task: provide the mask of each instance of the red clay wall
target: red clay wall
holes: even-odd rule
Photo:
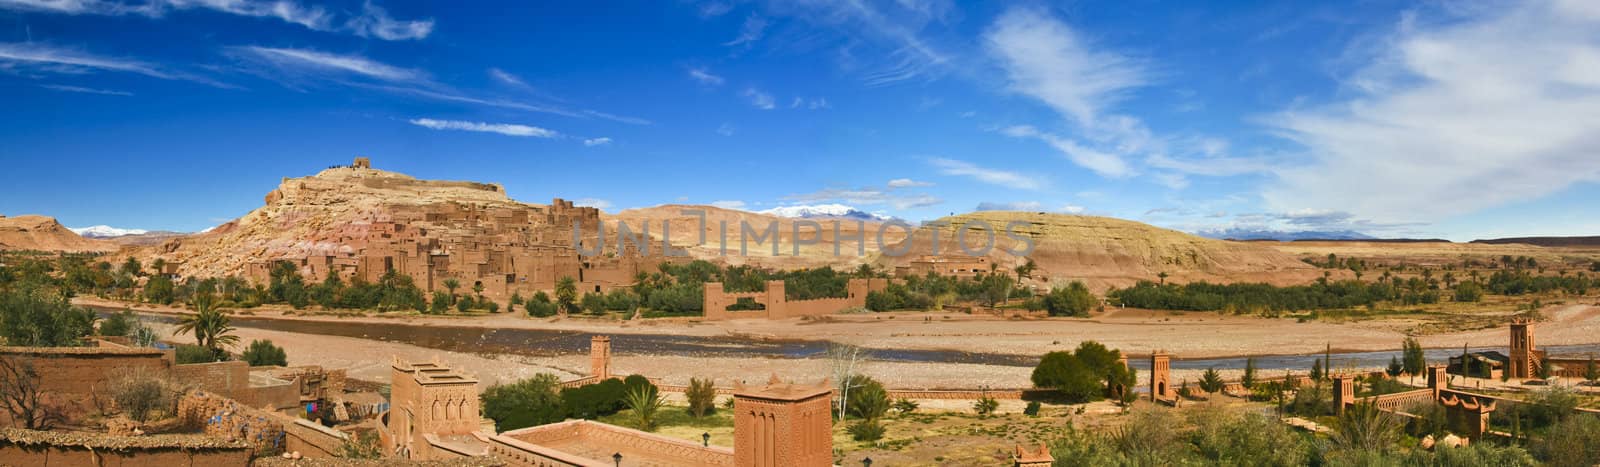
[[[166,375],[171,365],[171,353],[154,349],[111,347],[75,347],[53,348],[25,347],[0,347],[0,358],[12,363],[30,363],[39,376],[42,392],[51,396],[50,402],[57,405],[69,421],[76,421],[95,410],[95,399],[109,397],[103,394],[113,380],[131,373]],[[0,422],[10,425],[9,415],[0,412]]]
[[[253,393],[250,389],[249,367],[247,363],[242,361],[228,361],[211,363],[175,365],[172,370],[173,379],[181,383],[193,385],[200,390],[225,396],[248,406],[254,407],[258,405]]]
[[[81,446],[24,446],[0,441],[0,464],[9,465],[47,467],[75,467],[88,466],[111,467],[182,467],[245,466],[251,463],[251,455],[248,449],[240,448],[228,449],[134,448],[118,451],[94,450]]]

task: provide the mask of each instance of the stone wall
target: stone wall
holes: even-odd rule
[[[178,406],[178,418],[184,426],[221,439],[242,441],[249,444],[258,455],[273,455],[282,452],[286,444],[283,419],[277,414],[256,409],[222,396],[201,391],[191,391],[180,398]]]
[[[704,283],[703,309],[706,321],[749,318],[775,319],[832,314],[850,308],[864,307],[867,295],[873,291],[883,290],[889,284],[887,279],[871,279],[853,278],[848,280],[846,297],[805,300],[788,300],[785,296],[785,284],[782,280],[767,281],[766,291],[730,293],[725,291],[721,283]],[[728,311],[728,307],[737,303],[740,298],[748,298],[764,306],[764,310]]]
[[[133,374],[151,374],[165,377],[172,365],[173,357],[171,352],[145,348],[131,348],[107,344],[101,347],[0,347],[0,359],[4,359],[7,364],[32,366],[38,377],[41,392],[47,396],[47,403],[58,409],[68,422],[75,422],[96,411],[98,405],[105,405],[110,398],[106,392],[114,379]],[[0,413],[0,424],[10,425],[10,414]]]
[[[299,452],[303,457],[312,458],[332,458],[350,438],[347,434],[320,425],[314,422],[302,419],[292,419],[283,424],[285,435],[285,452]]]
[[[163,435],[128,437],[89,433],[68,433],[5,429],[0,431],[0,464],[23,466],[56,467],[98,466],[105,467],[184,467],[241,466],[250,464],[252,454],[250,446],[240,443],[221,442],[198,436],[178,435]]]
[[[241,361],[227,361],[208,363],[175,365],[172,369],[172,379],[202,391],[221,395],[252,407],[258,406],[255,396],[250,387],[250,377],[248,363]]]

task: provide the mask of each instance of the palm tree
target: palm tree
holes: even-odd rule
[[[231,326],[229,317],[216,308],[209,295],[196,296],[195,304],[198,311],[192,315],[187,315],[178,321],[175,335],[188,333],[192,333],[195,337],[197,345],[211,350],[214,354],[221,355],[224,347],[231,347],[238,343],[239,337],[231,334],[236,329]]]
[[[1157,273],[1161,285],[1164,285],[1165,283],[1166,278],[1170,276],[1169,275],[1168,273],[1164,271]]]
[[[451,296],[452,305],[455,301],[456,297],[456,290],[460,285],[459,281],[453,278],[448,278],[443,281],[444,287],[448,290]]]

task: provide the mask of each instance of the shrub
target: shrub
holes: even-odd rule
[[[566,414],[562,396],[556,393],[561,383],[554,374],[543,373],[511,384],[491,386],[481,396],[483,411],[485,416],[495,421],[497,430],[504,431],[558,422],[564,419]]]
[[[1032,417],[1037,417],[1041,409],[1041,403],[1037,401],[1030,401],[1026,406],[1023,412],[1025,416],[1026,415]]]
[[[164,382],[147,374],[129,374],[113,383],[111,395],[117,406],[129,419],[142,423],[152,419],[152,411],[158,419],[163,414],[173,413],[175,398]]]
[[[175,360],[177,364],[187,364],[210,363],[219,361],[219,356],[211,350],[197,345],[181,344],[176,347],[175,352]]]
[[[1079,402],[1097,400],[1109,394],[1111,387],[1130,388],[1134,385],[1134,375],[1120,361],[1120,353],[1093,341],[1085,341],[1072,353],[1058,351],[1047,353],[1033,372],[1031,378],[1035,387],[1057,389],[1068,401]]]
[[[287,366],[286,353],[283,348],[276,346],[269,340],[253,340],[249,346],[242,354],[242,360],[248,362],[249,366]]]
[[[548,295],[544,291],[539,291],[530,299],[526,302],[525,307],[529,316],[542,318],[557,315],[557,305],[551,301]]]
[[[1190,434],[1191,442],[1202,456],[1221,465],[1286,466],[1307,465],[1310,457],[1310,447],[1301,436],[1276,419],[1253,412],[1238,412],[1212,406],[1195,409],[1189,413],[1189,422],[1197,428]]]
[[[128,336],[133,323],[137,320],[132,311],[125,309],[123,312],[111,314],[108,318],[101,321],[98,334],[102,336]]]
[[[664,403],[663,398],[659,395],[654,386],[636,385],[629,389],[624,399],[627,406],[632,412],[635,428],[645,431],[654,431],[656,427],[656,414]]]
[[[997,410],[999,405],[998,401],[987,396],[983,396],[974,403],[974,409],[977,414],[982,415],[988,415],[993,413]]]
[[[874,420],[883,416],[889,408],[890,403],[887,392],[882,384],[871,378],[863,375],[856,375],[851,378],[846,409],[847,413],[855,417]]]
[[[919,408],[919,404],[915,401],[906,398],[902,398],[894,401],[891,408],[902,415],[908,414],[914,412]]]
[[[1600,418],[1592,415],[1572,416],[1555,426],[1544,436],[1535,440],[1531,447],[1533,455],[1552,466],[1591,466],[1600,456]]]
[[[881,439],[887,430],[876,420],[868,419],[862,420],[850,425],[847,429],[847,431],[855,441],[875,441]]]
[[[377,459],[383,456],[382,446],[377,431],[365,431],[351,438],[343,444],[335,455],[342,458],[357,459]]]
[[[627,391],[627,387],[621,379],[612,378],[600,382],[574,388],[565,388],[560,390],[560,397],[567,413],[570,418],[595,419],[599,417],[614,414],[624,406],[622,400]]]
[[[711,379],[691,378],[689,386],[684,393],[689,405],[688,410],[690,414],[696,418],[700,418],[715,411],[715,400],[716,392]]]

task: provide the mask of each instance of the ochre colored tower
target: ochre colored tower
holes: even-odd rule
[[[1150,393],[1153,400],[1170,400],[1175,398],[1175,390],[1170,383],[1170,354],[1161,350],[1156,350],[1151,356]]]
[[[1537,373],[1537,353],[1534,349],[1535,345],[1530,321],[1518,319],[1510,323],[1510,343],[1509,347],[1510,359],[1507,370],[1510,378],[1533,378]]]
[[[592,337],[591,342],[591,371],[590,375],[594,377],[597,382],[610,378],[610,369],[611,353],[610,340],[609,336],[597,335]]]
[[[832,449],[831,390],[826,383],[811,386],[780,382],[775,375],[766,386],[755,388],[735,387],[735,423],[734,466],[739,467],[824,467],[833,465]]]
[[[480,404],[478,383],[476,379],[447,367],[436,358],[430,362],[405,362],[395,359],[392,365],[391,404],[387,416],[385,430],[380,431],[380,437],[388,454],[416,460],[426,460],[434,458],[424,435],[444,436],[469,434],[481,428]]]
[[[1345,374],[1331,376],[1333,381],[1334,411],[1335,415],[1342,414],[1345,410],[1346,406],[1355,403],[1355,381],[1353,375]]]

